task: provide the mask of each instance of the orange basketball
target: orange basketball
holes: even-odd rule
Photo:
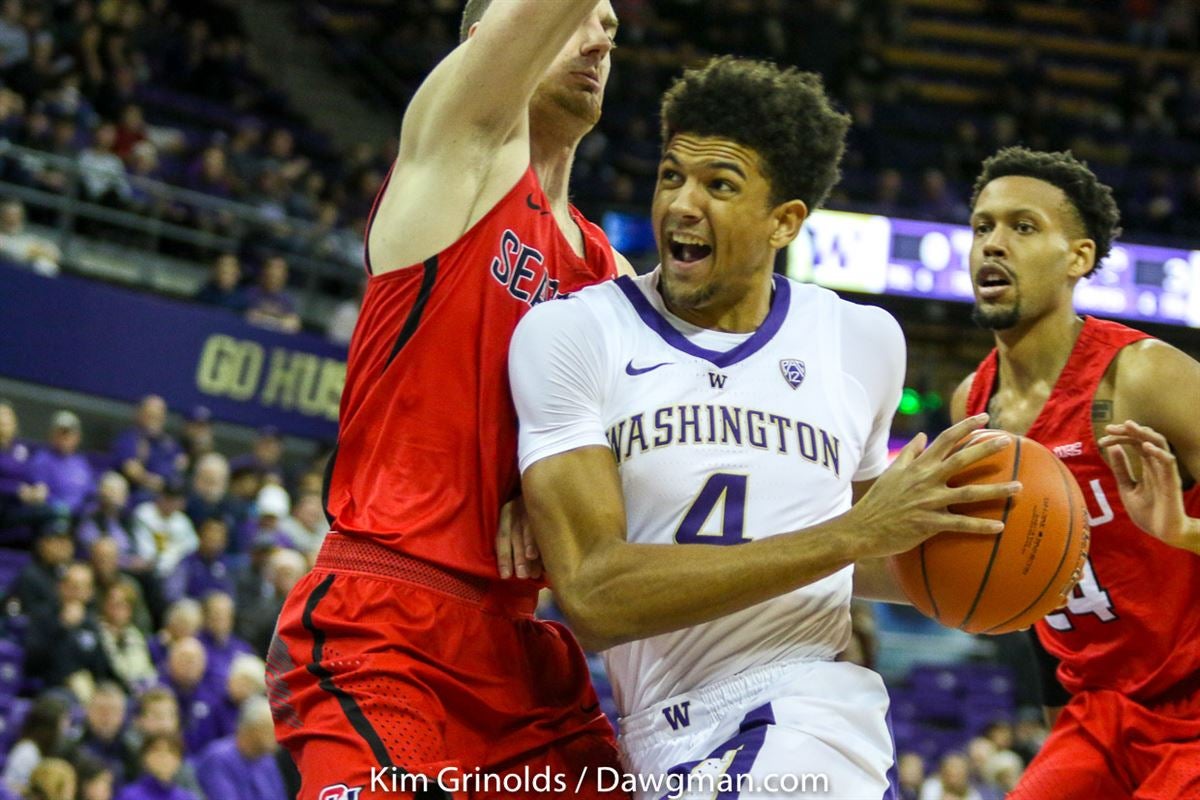
[[[1082,494],[1072,475],[1052,452],[1033,440],[1001,431],[980,430],[959,444],[956,451],[983,438],[1011,436],[1012,445],[973,464],[950,481],[950,486],[1020,480],[1023,491],[1010,499],[952,507],[955,513],[1005,521],[1005,529],[997,536],[949,533],[937,534],[916,548],[891,558],[891,567],[908,598],[919,611],[945,625],[972,633],[1000,634],[1022,629],[1063,605],[1080,576],[1087,557],[1089,538],[1088,518]]]

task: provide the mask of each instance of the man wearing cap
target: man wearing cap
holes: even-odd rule
[[[11,589],[9,597],[19,602],[19,611],[28,614],[34,610],[53,606],[57,600],[57,584],[73,555],[74,546],[71,536],[71,526],[69,520],[59,517],[41,527],[33,544],[33,558],[21,571]]]
[[[254,513],[239,533],[240,550],[250,549],[260,542],[268,542],[274,546],[296,549],[296,545],[282,523],[290,514],[290,498],[286,490],[277,484],[267,483],[258,493],[255,504]]]
[[[213,452],[215,448],[212,424],[212,413],[208,407],[201,405],[195,405],[185,418],[180,438],[182,447],[188,459],[188,464],[194,467],[203,456]]]
[[[198,538],[192,522],[183,511],[186,499],[186,487],[181,479],[173,478],[164,482],[161,494],[153,500],[145,501],[136,507],[133,514],[133,532],[139,554],[153,563],[155,572],[160,578],[170,575],[184,558],[198,548]]]
[[[78,452],[81,439],[81,424],[78,416],[68,410],[60,410],[52,417],[49,438],[49,447],[41,450],[32,457],[30,464],[30,472],[35,483],[44,483],[48,488],[48,501],[63,508],[73,516],[79,515],[84,505],[94,492],[96,480],[94,471],[84,455]]]
[[[261,478],[274,478],[278,483],[289,484],[288,478],[282,465],[283,451],[283,444],[280,432],[276,427],[268,425],[259,428],[250,453],[241,455],[230,460],[230,469],[235,472],[252,468]]]
[[[186,465],[186,457],[177,443],[164,429],[167,417],[167,405],[161,396],[149,395],[142,399],[135,413],[134,426],[122,432],[114,442],[112,454],[114,464],[127,478],[135,489],[135,501],[149,498],[161,489],[164,481],[179,474]]]

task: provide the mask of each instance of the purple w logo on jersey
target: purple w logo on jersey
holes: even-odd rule
[[[806,367],[803,361],[795,359],[784,359],[780,361],[781,372],[784,378],[790,386],[794,389],[798,388],[805,378],[806,374]]]

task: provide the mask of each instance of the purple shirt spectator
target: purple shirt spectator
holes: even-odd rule
[[[214,683],[224,686],[230,667],[235,656],[242,653],[255,655],[253,648],[245,641],[232,634],[222,642],[218,642],[210,631],[202,631],[196,637],[205,648],[208,658],[208,668]]]
[[[31,458],[30,469],[35,482],[45,483],[49,490],[49,502],[63,504],[74,514],[79,514],[92,494],[95,486],[95,474],[86,457],[79,453],[62,453],[52,449],[46,449],[38,452]]]
[[[151,775],[146,775],[137,781],[124,787],[115,796],[115,800],[198,800],[195,794],[173,785],[163,783]]]
[[[95,511],[88,513],[80,522],[76,530],[76,538],[81,548],[80,557],[88,557],[95,542],[102,538],[108,537],[114,539],[118,547],[119,563],[122,568],[126,567],[138,556],[134,541],[129,532],[127,521],[121,517],[108,517]]]
[[[118,468],[130,459],[138,460],[150,471],[164,478],[171,478],[178,474],[177,460],[182,452],[177,442],[165,432],[154,435],[148,434],[138,427],[133,427],[122,432],[115,441],[112,450],[114,465]]]
[[[197,776],[204,791],[209,798],[220,798],[224,800],[288,800],[282,777],[273,754],[267,754],[252,760],[246,758],[238,749],[235,736],[229,736],[213,742],[197,760]]]
[[[220,736],[219,717],[215,712],[223,701],[224,693],[219,685],[207,678],[190,691],[178,686],[166,679],[165,684],[174,691],[179,703],[181,728],[187,754],[200,753],[206,746]]]
[[[14,440],[7,447],[0,447],[0,506],[8,500],[17,496],[20,485],[33,483],[30,467],[30,461],[33,454],[27,445],[19,441]]]
[[[221,591],[232,595],[235,591],[233,558],[224,555],[213,558],[207,557],[197,551],[192,553],[183,560],[172,575],[165,580],[164,592],[169,602],[185,597],[201,598],[212,591]]]

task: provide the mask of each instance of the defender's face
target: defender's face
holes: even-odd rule
[[[588,17],[560,52],[535,92],[531,105],[533,109],[555,107],[592,126],[599,120],[604,93],[611,68],[611,57],[618,25],[616,14],[609,0],[598,4],[593,14]]]
[[[1040,179],[1024,176],[1006,176],[990,181],[980,193],[970,218],[974,237],[970,255],[970,267],[976,303],[974,313],[976,321],[985,328],[1003,330],[1039,318],[1064,303],[1071,305],[1074,282],[1091,268],[1091,261],[1082,254],[1078,246],[1082,240],[1071,237],[1078,224],[1073,219],[1069,200],[1061,189]]]
[[[669,142],[661,161],[652,208],[652,220],[662,266],[661,290],[670,308],[677,313],[700,312],[733,307],[745,295],[754,281],[772,270],[775,253],[772,237],[777,227],[769,181],[762,171],[758,154],[753,150],[726,139],[679,134]]]

